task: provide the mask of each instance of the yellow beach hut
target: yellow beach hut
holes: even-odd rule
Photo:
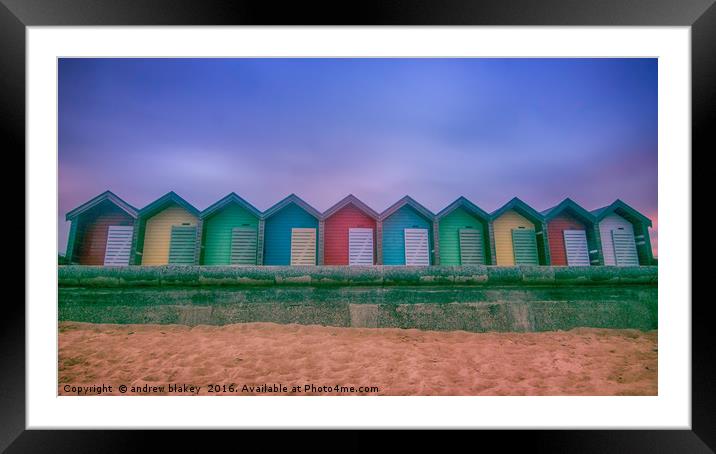
[[[545,233],[545,223],[542,215],[524,202],[515,197],[506,204],[491,214],[492,231],[491,246],[494,250],[495,264],[501,266],[526,265],[546,265],[550,264],[549,250]]]
[[[139,227],[133,263],[141,265],[155,265],[178,264],[191,265],[196,264],[199,250],[198,243],[200,232],[199,211],[174,192],[170,192],[139,211]]]

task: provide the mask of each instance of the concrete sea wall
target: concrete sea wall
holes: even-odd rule
[[[440,330],[493,331],[542,331],[570,329],[576,327],[633,328],[644,330],[657,329],[657,267],[524,267],[467,266],[409,267],[384,266],[362,267],[205,267],[201,266],[117,267],[60,266],[58,274],[59,294],[59,319],[98,323],[222,324],[258,321],[362,327],[392,327]]]

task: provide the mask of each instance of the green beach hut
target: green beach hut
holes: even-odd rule
[[[492,263],[490,247],[489,214],[464,197],[460,197],[437,214],[437,231],[436,236],[439,240],[439,265],[488,265]]]
[[[259,210],[238,195],[233,192],[201,212],[202,230],[201,265],[256,265],[261,264],[261,214]]]

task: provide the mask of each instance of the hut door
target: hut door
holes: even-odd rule
[[[582,230],[564,230],[563,233],[568,266],[589,266],[590,262],[586,235],[586,231]]]
[[[514,257],[514,261],[516,265],[539,265],[535,229],[524,229],[518,228],[512,230],[512,234]]]
[[[293,228],[291,232],[291,254],[290,263],[292,266],[297,265],[316,265],[316,228]]]
[[[133,226],[109,226],[108,230],[106,248],[104,258],[104,266],[125,266],[129,264],[130,253],[133,233]]]
[[[617,229],[611,231],[615,258],[617,266],[638,266],[639,264],[634,235],[632,231]]]
[[[373,229],[369,228],[349,228],[349,265],[373,265]]]
[[[257,230],[250,227],[237,227],[232,229],[230,260],[230,264],[235,265],[257,265]]]
[[[168,264],[174,264],[193,265],[195,262],[197,226],[183,226],[173,225],[171,232],[171,237]]]
[[[460,265],[477,265],[484,264],[484,257],[482,232],[477,229],[459,229]]]
[[[429,266],[429,250],[428,229],[423,229],[409,228],[404,230],[405,236],[405,264],[411,266]]]

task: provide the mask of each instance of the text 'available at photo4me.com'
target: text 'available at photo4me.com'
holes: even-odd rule
[[[66,385],[61,386],[62,395],[92,396],[103,395],[315,395],[328,394],[359,395],[376,394],[380,392],[379,386],[362,385],[364,386],[332,384],[328,385],[311,383],[295,384],[272,383],[268,384],[218,384],[214,383],[204,385],[181,383],[168,383],[166,384],[120,384]]]

